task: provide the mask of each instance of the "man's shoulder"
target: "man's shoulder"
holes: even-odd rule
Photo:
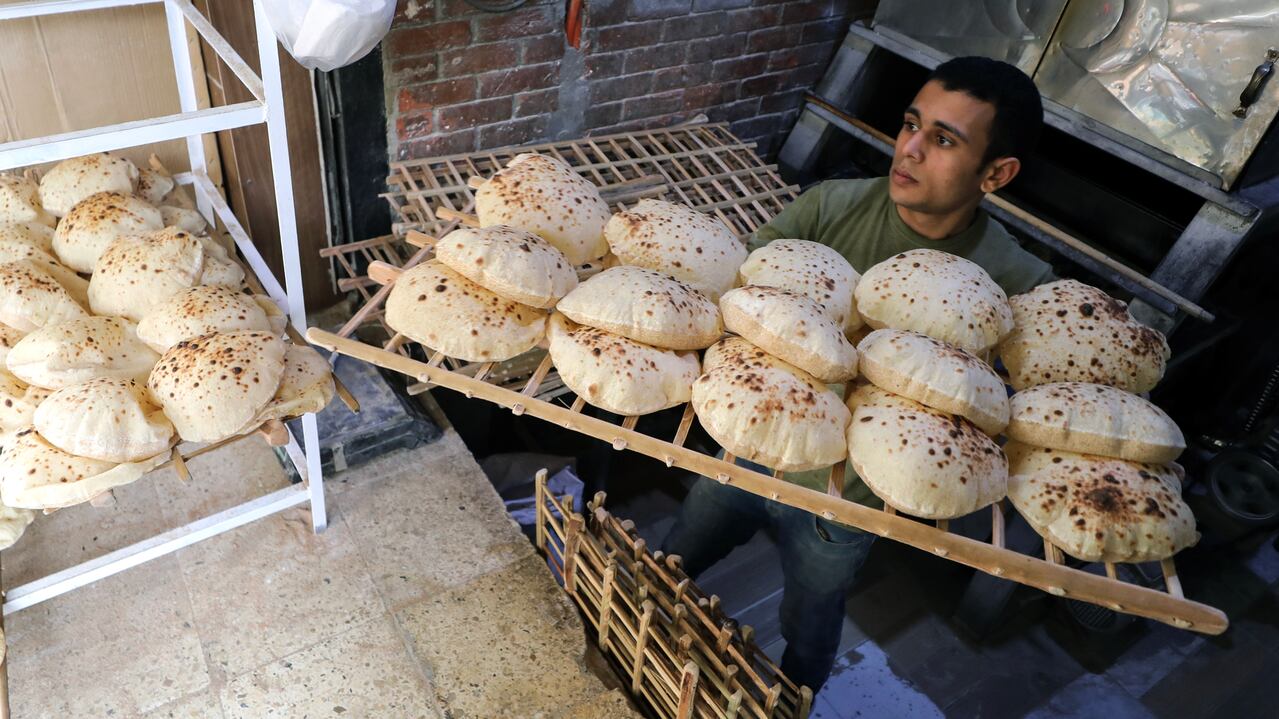
[[[994,218],[990,216],[984,235],[968,258],[984,268],[1009,296],[1025,292],[1052,277],[1051,265],[1024,249],[1012,236],[1003,225]]]
[[[810,188],[807,192],[817,192],[824,202],[834,202],[841,206],[855,203],[872,194],[879,189],[876,185],[883,184],[884,178],[858,178],[856,179],[848,179],[826,180]]]

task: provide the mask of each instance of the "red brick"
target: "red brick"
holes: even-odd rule
[[[705,62],[696,64],[662,69],[655,72],[652,86],[654,91],[659,92],[670,89],[691,87],[705,84],[710,81],[711,71],[711,66]]]
[[[667,19],[664,23],[662,38],[666,41],[679,41],[714,36],[722,33],[726,18],[724,12],[710,12],[691,16]]]
[[[558,89],[552,89],[518,94],[515,98],[514,117],[518,118],[551,113],[558,107]]]
[[[802,26],[802,35],[801,44],[807,44],[817,42],[838,40],[843,38],[847,33],[850,20],[840,17],[831,19],[809,23]]]
[[[687,49],[687,62],[691,64],[735,57],[743,54],[746,45],[747,37],[746,33],[738,33],[689,42]]]
[[[417,23],[434,20],[435,16],[434,0],[398,0],[395,14],[392,22],[393,26],[406,23]]]
[[[759,101],[758,97],[720,105],[710,109],[708,115],[712,121],[728,121],[732,122],[754,116],[758,114]]]
[[[638,97],[626,100],[623,104],[622,114],[623,120],[630,120],[677,112],[683,108],[683,89],[669,92]]]
[[[479,76],[479,96],[483,98],[491,98],[550,87],[558,78],[559,62],[496,71]]]
[[[564,36],[557,34],[524,39],[523,62],[530,64],[558,60],[563,57],[565,50],[565,41]]]
[[[625,23],[631,0],[592,0],[585,4],[584,15],[583,19],[586,26],[596,28]]]
[[[590,86],[591,96],[591,101],[595,103],[603,103],[643,96],[650,92],[652,77],[652,73],[639,74],[593,81]]]
[[[477,8],[465,0],[434,0],[438,5],[438,16],[442,18],[448,18],[452,19],[470,15],[478,15],[487,14]]]
[[[750,33],[747,45],[747,51],[751,53],[778,50],[797,45],[802,33],[800,26],[780,26],[755,31]]]
[[[583,120],[585,128],[596,128],[616,124],[620,119],[623,102],[618,102],[592,105],[585,113]]]
[[[472,128],[459,132],[435,135],[402,143],[397,148],[397,156],[400,160],[424,158],[470,152],[475,150],[475,142],[476,132]]]
[[[834,12],[835,4],[829,0],[803,0],[796,2],[790,2],[784,6],[782,22],[786,24],[796,24],[828,17]]]
[[[761,98],[760,112],[764,114],[786,111],[798,107],[808,87],[785,90],[779,93]]]
[[[595,32],[592,50],[600,52],[608,52],[658,44],[662,38],[663,21],[653,21],[614,26],[601,29]]]
[[[462,103],[475,99],[476,83],[473,77],[453,80],[402,87],[397,96],[397,108],[400,114],[410,114],[428,112],[437,107]]]
[[[627,53],[624,66],[625,72],[629,74],[684,64],[686,45],[682,43],[671,43],[656,46],[633,50]]]
[[[755,30],[778,25],[781,21],[782,11],[781,6],[772,6],[729,11],[727,15],[725,31],[729,33]]]
[[[776,133],[780,128],[783,117],[780,113],[774,115],[758,116],[735,121],[730,126],[732,133],[740,137],[753,137]]]
[[[391,71],[393,78],[393,85],[411,84],[436,79],[439,75],[438,55],[432,55],[394,60],[391,65]]]
[[[742,98],[770,95],[793,86],[788,85],[789,73],[777,73],[775,74],[758,76],[741,81],[739,93]]]
[[[716,83],[686,89],[684,95],[683,110],[702,110],[737,100],[737,83]]]
[[[487,42],[515,38],[542,35],[554,32],[558,29],[550,7],[538,7],[510,12],[486,14],[475,21],[475,34],[476,42]]]
[[[647,19],[673,17],[688,15],[691,8],[691,0],[632,0],[627,15],[628,19]]]
[[[615,77],[622,74],[625,57],[625,53],[597,54],[588,55],[586,59],[587,76],[606,78]]]
[[[714,10],[721,10],[741,8],[747,7],[751,5],[751,0],[694,0],[693,5],[694,12],[704,12]]]
[[[673,113],[644,119],[638,122],[637,127],[642,130],[648,130],[669,128],[686,120],[686,116],[681,113]]]
[[[451,131],[498,122],[510,118],[512,113],[512,97],[502,97],[442,108],[438,112],[438,126],[441,131]]]
[[[809,87],[814,85],[823,78],[827,69],[826,65],[822,63],[801,66],[792,71],[790,81],[791,87]]]
[[[834,43],[824,42],[777,50],[770,55],[768,69],[771,70],[789,69],[804,65],[816,63],[827,64],[834,52]]]
[[[471,41],[471,32],[470,23],[466,21],[453,21],[419,26],[393,29],[386,38],[384,46],[391,57],[408,57],[468,45]]]
[[[481,45],[474,45],[464,48],[441,52],[440,73],[442,77],[449,78],[481,73],[516,66],[518,59],[519,46],[515,40]]]
[[[733,80],[756,76],[766,71],[768,56],[764,54],[748,56],[714,62],[712,73],[712,78],[717,81]]]
[[[414,116],[401,116],[396,119],[396,136],[402,141],[409,140],[430,135],[435,127],[431,114],[421,114]]]
[[[479,133],[478,145],[479,149],[490,149],[498,147],[529,144],[542,138],[546,131],[549,120],[545,116],[513,120],[480,128]]]

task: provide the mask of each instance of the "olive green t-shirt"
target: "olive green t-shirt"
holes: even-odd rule
[[[969,259],[985,269],[1008,296],[1018,294],[1055,279],[1050,266],[1020,247],[1000,224],[979,208],[969,228],[942,240],[932,240],[915,233],[901,218],[889,195],[887,177],[861,180],[837,180],[824,182],[806,191],[748,240],[749,249],[754,250],[776,239],[800,239],[818,242],[836,249],[861,274],[874,265],[904,251],[922,248],[940,250]],[[882,503],[848,467],[845,476],[844,498],[865,505],[882,507]],[[786,474],[787,480],[822,492],[826,491],[829,469]]]

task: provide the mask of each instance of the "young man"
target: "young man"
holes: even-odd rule
[[[1009,296],[1053,279],[1050,267],[1018,246],[1001,225],[978,207],[984,196],[1011,183],[1038,137],[1043,122],[1039,92],[1027,76],[1007,63],[969,56],[952,60],[936,68],[905,112],[888,178],[829,181],[810,189],[754,235],[752,249],[779,238],[809,239],[838,250],[860,272],[902,251],[928,247],[965,257],[985,268]],[[845,598],[875,536],[702,477],[694,485],[661,549],[682,556],[685,570],[695,577],[767,525],[776,530],[785,584],[780,611],[781,631],[787,643],[781,666],[790,678],[817,691],[830,674],[840,637]],[[871,506],[883,505],[849,469],[844,498]],[[785,479],[825,492],[827,471],[788,474]]]

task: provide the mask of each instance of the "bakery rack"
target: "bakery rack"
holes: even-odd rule
[[[643,189],[715,214],[741,235],[755,231],[795,196],[795,189],[780,180],[773,165],[766,165],[721,125],[698,125],[446,157],[396,164],[387,198],[402,220],[395,229],[404,235],[324,251],[351,274],[344,287],[357,291],[366,302],[337,334],[310,328],[306,337],[314,344],[399,372],[417,382],[419,388],[440,386],[609,442],[615,450],[633,450],[680,468],[922,550],[990,574],[1054,594],[1206,634],[1222,634],[1229,624],[1223,611],[1185,598],[1173,560],[1162,561],[1163,591],[1122,581],[1114,564],[1103,564],[1104,574],[1067,566],[1062,551],[1045,540],[1043,558],[1010,550],[1005,543],[1005,501],[980,511],[990,514],[990,541],[981,541],[949,531],[949,522],[927,523],[903,516],[890,506],[877,510],[842,499],[844,463],[832,467],[826,493],[787,483],[779,474],[767,475],[737,465],[731,455],[719,458],[684,445],[695,417],[690,403],[683,406],[682,419],[672,437],[654,437],[637,430],[638,417],[626,417],[615,423],[583,413],[584,400],[578,396],[569,407],[543,394],[541,386],[556,375],[549,355],[539,351],[506,363],[467,363],[424,348],[385,327],[381,308],[399,272],[430,257],[433,239],[473,220],[473,187],[518,152],[535,151],[559,156],[597,184],[609,204],[622,205],[617,196],[634,192],[634,185],[659,177],[662,183]],[[390,339],[377,346],[350,338],[365,325],[383,328]],[[530,363],[529,357],[540,358],[529,376],[512,377],[509,366]]]
[[[0,5],[0,21],[147,4],[164,4],[181,113],[0,144],[0,171],[61,160],[82,155],[185,138],[191,170],[173,177],[180,187],[194,191],[194,204],[213,230],[220,227],[231,237],[246,265],[246,281],[253,291],[265,294],[286,309],[294,342],[304,341],[292,327],[306,327],[305,310],[277,41],[266,21],[260,0],[254,0],[254,16],[262,72],[260,77],[188,0],[44,0]],[[322,532],[327,522],[316,418],[309,414],[302,416],[302,444],[282,424],[272,423],[264,433],[272,443],[283,444],[303,481],[48,576],[5,591],[4,616],[299,504],[309,506],[313,531]],[[254,124],[266,124],[286,283],[281,286],[209,177],[204,135]],[[223,107],[199,108],[190,54],[188,24],[237,76],[255,99]],[[184,460],[214,449],[226,442],[175,451],[171,461],[180,479],[189,480]],[[7,692],[0,691],[0,716],[8,716]],[[355,402],[340,384],[338,394],[354,410]]]

